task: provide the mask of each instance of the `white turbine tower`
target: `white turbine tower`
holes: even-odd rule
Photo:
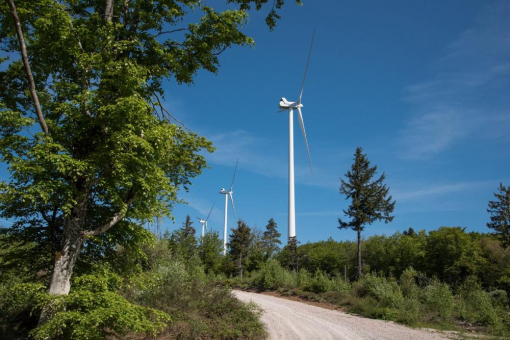
[[[231,199],[230,200],[235,218],[236,218],[236,214],[235,209],[233,198],[233,186],[235,178],[238,162],[238,160],[237,160],[235,169],[231,185],[229,190],[227,192],[227,190],[223,188],[220,190],[220,194],[224,194],[225,196],[225,200],[224,221],[224,239],[223,241],[224,255],[226,255],[227,241],[228,234],[227,229],[227,223],[228,201],[229,197]]]
[[[305,129],[301,108],[303,107],[302,100],[303,91],[313,44],[315,31],[314,30],[306,65],[301,90],[297,102],[290,102],[283,98],[282,97],[278,107],[282,109],[277,112],[289,111],[289,167],[288,190],[288,234],[289,240],[296,236],[295,219],[295,203],[294,180],[294,138],[293,117],[294,109],[298,110],[298,118],[306,147],[312,173],[313,171],[309,148],[308,146]]]
[[[207,229],[207,223],[208,219],[211,214],[212,211],[214,207],[214,204],[213,204],[207,217],[205,220],[199,217],[196,218],[199,219],[199,222],[202,226],[202,235],[201,233],[202,238],[204,237],[206,229]]]

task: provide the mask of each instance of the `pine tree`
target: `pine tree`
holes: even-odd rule
[[[187,263],[197,252],[197,240],[195,236],[196,231],[194,227],[192,227],[193,222],[188,214],[184,223],[183,221],[182,227],[178,230],[172,233],[169,242],[169,248],[175,256],[179,257]]]
[[[272,258],[274,254],[280,250],[279,246],[281,243],[280,239],[281,234],[277,231],[277,224],[272,217],[268,222],[268,224],[266,227],[266,231],[264,231],[262,238],[263,245],[266,251],[266,256],[265,254],[266,259]]]
[[[501,243],[503,247],[508,248],[510,245],[510,186],[506,187],[500,182],[499,192],[493,195],[498,199],[495,201],[489,201],[489,206],[487,210],[491,215],[490,219],[491,221],[487,223],[487,227],[495,230],[495,234],[501,239]]]
[[[198,254],[204,266],[206,272],[208,273],[212,272],[217,274],[221,272],[221,268],[223,264],[223,257],[222,253],[223,249],[223,241],[219,238],[219,234],[215,231],[206,233],[200,240],[200,244],[198,248]]]
[[[392,201],[392,196],[387,197],[389,190],[383,182],[385,178],[384,172],[377,180],[371,180],[377,174],[377,166],[370,167],[370,163],[365,154],[362,153],[362,147],[357,147],[355,154],[354,163],[349,171],[345,175],[347,178],[348,182],[341,179],[342,183],[339,192],[346,195],[346,199],[351,199],[351,203],[348,209],[343,211],[345,215],[349,217],[351,221],[345,222],[339,218],[339,229],[351,229],[357,232],[358,254],[358,274],[360,278],[362,274],[361,249],[361,233],[364,229],[365,225],[381,220],[387,223],[392,221],[394,217],[389,214],[393,212],[396,201]]]
[[[239,277],[242,277],[244,268],[246,264],[246,261],[252,239],[251,228],[248,227],[244,221],[240,220],[238,222],[238,226],[236,229],[232,229],[232,233],[229,238],[229,253],[235,263],[238,270]]]

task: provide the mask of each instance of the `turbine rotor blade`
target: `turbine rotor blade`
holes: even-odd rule
[[[305,82],[309,64],[310,59],[313,45],[315,32],[315,28],[312,35],[312,38],[309,52],[306,64],[303,80],[301,90],[299,95],[297,104],[300,104],[301,102]]]
[[[232,181],[230,189],[231,192],[232,190],[236,174],[238,163],[238,158],[236,164],[236,165]]]
[[[306,135],[304,123],[302,113],[300,108],[299,107],[297,108],[298,112],[298,117],[301,128],[301,129],[305,143],[309,160],[311,171],[313,174],[313,169],[311,159],[309,148]]]
[[[232,192],[229,192],[229,195],[230,199],[234,214],[235,219],[237,219],[236,214],[234,203],[233,198]]]
[[[212,206],[208,215],[206,219],[205,218],[206,223],[208,219],[211,214],[212,211],[214,207],[214,203],[213,206]]]

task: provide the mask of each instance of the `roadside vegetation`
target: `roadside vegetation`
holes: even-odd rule
[[[424,326],[442,329],[467,330],[505,337],[510,335],[510,309],[508,295],[510,291],[510,249],[503,247],[498,239],[491,235],[465,232],[461,227],[443,227],[435,231],[415,233],[413,229],[390,236],[372,236],[362,242],[364,276],[358,279],[356,266],[357,254],[357,242],[328,240],[299,246],[293,251],[291,246],[287,246],[274,258],[263,264],[259,270],[251,272],[249,276],[235,277],[225,280],[224,284],[242,289],[255,289],[259,291],[276,291],[285,296],[297,296],[306,300],[331,303],[353,313],[372,318],[390,320],[410,326]]]
[[[9,245],[10,236],[5,234],[0,239],[1,246],[0,263],[2,274],[0,278],[0,338],[7,339],[33,338],[38,339],[69,339],[142,338],[205,339],[264,339],[265,332],[258,318],[260,312],[255,305],[246,305],[234,298],[229,287],[217,286],[217,277],[214,271],[207,270],[197,251],[204,249],[201,244],[197,244],[194,234],[187,239],[196,241],[191,248],[174,249],[170,236],[183,233],[184,228],[171,235],[167,235],[160,240],[150,237],[136,254],[130,253],[129,249],[119,249],[111,253],[108,262],[82,261],[77,264],[77,272],[69,295],[62,297],[49,296],[46,292],[48,273],[42,266],[35,275],[31,275],[32,258],[29,252],[24,256],[20,253],[27,248],[20,248],[17,244]],[[38,318],[43,307],[50,305],[51,321],[38,326]],[[8,259],[14,254],[18,260],[15,264]],[[209,238],[219,240],[215,234],[208,234]]]

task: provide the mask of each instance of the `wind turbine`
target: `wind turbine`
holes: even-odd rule
[[[199,219],[199,222],[202,226],[202,238],[203,238],[205,234],[205,230],[207,229],[207,222],[210,215],[214,207],[214,203],[206,219],[205,220],[199,217],[196,218]]]
[[[300,125],[307,151],[311,170],[313,174],[312,164],[305,129],[301,108],[303,107],[302,100],[303,91],[311,54],[314,40],[315,30],[313,30],[312,39],[308,56],[301,88],[297,102],[289,102],[286,98],[281,98],[279,105],[280,109],[278,112],[287,111],[289,112],[289,162],[288,195],[288,241],[290,242],[291,238],[296,237],[295,222],[295,202],[294,179],[294,138],[293,117],[294,109],[298,110],[298,117]]]
[[[236,219],[236,215],[235,208],[233,198],[233,191],[232,191],[236,173],[237,170],[238,160],[237,160],[235,169],[231,185],[229,190],[227,192],[227,190],[223,188],[220,190],[220,194],[224,194],[225,196],[225,200],[224,221],[224,239],[223,241],[224,255],[226,255],[227,241],[227,223],[228,201],[229,197],[231,199],[230,200],[234,214],[234,215]]]

